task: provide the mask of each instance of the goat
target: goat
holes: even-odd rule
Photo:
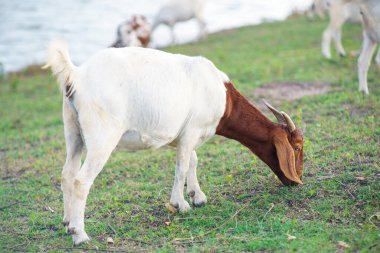
[[[207,34],[206,29],[206,23],[203,17],[203,12],[205,1],[203,0],[173,0],[161,7],[154,19],[152,27],[152,32],[161,24],[165,24],[170,28],[171,32],[172,39],[172,43],[176,42],[175,41],[174,27],[176,23],[187,21],[192,19],[196,19],[199,27],[199,32],[198,39],[203,37]]]
[[[147,47],[150,41],[150,37],[151,31],[150,26],[145,17],[141,15],[134,15],[131,19],[126,21],[118,26],[117,31],[117,38],[115,42],[110,47],[125,47],[130,46]]]
[[[359,23],[361,19],[359,7],[356,3],[344,0],[320,0],[325,2],[324,4],[328,10],[330,20],[329,24],[323,33],[321,48],[322,46],[322,53],[327,59],[331,59],[331,55],[330,48],[331,41],[333,38],[335,45],[336,49],[341,57],[346,55],[342,42],[341,33],[342,27],[347,20]]]
[[[371,60],[375,50],[376,44],[380,44],[380,2],[377,0],[354,0],[360,7],[362,15],[363,33],[363,37],[362,50],[358,60],[359,91],[362,91],[365,95],[369,95],[367,80],[367,75]],[[380,46],[375,59],[378,66],[380,72]]]
[[[62,172],[62,185],[64,204],[64,214],[63,223],[72,235],[75,246],[89,239],[84,228],[84,212],[88,193],[95,179],[102,169],[117,144],[129,150],[154,149],[167,145],[176,147],[176,165],[174,185],[171,194],[170,203],[181,211],[188,211],[190,207],[183,194],[185,181],[187,179],[187,192],[194,206],[199,206],[208,202],[206,196],[199,186],[196,173],[197,161],[196,149],[215,134],[236,140],[248,148],[269,166],[284,185],[302,184],[303,156],[303,135],[286,113],[278,111],[267,103],[268,107],[279,120],[278,124],[271,121],[236,90],[226,74],[217,69],[212,62],[202,57],[193,57],[163,52],[158,50],[135,47],[103,49],[77,68],[71,61],[66,43],[57,41],[50,43],[46,68],[50,67],[57,78],[63,94],[63,117],[67,156]],[[87,151],[85,161],[81,167],[81,153],[85,143]]]

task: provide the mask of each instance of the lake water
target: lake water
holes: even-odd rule
[[[134,14],[143,14],[152,22],[154,15],[167,0],[37,0],[0,0],[0,60],[6,72],[18,70],[30,64],[40,63],[44,62],[48,42],[55,38],[62,38],[69,42],[70,53],[74,62],[81,63],[92,54],[98,50],[108,46],[114,41],[117,25]],[[293,9],[303,10],[311,4],[311,0],[207,0],[205,7],[205,14],[208,32],[215,32],[220,30],[258,23],[265,21],[285,19]],[[198,28],[195,20],[179,24],[175,28],[175,33],[180,44],[192,41],[197,34]],[[168,27],[160,26],[153,35],[153,47],[161,47],[167,45],[170,40],[170,33]]]

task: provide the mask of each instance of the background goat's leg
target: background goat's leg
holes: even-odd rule
[[[378,49],[378,50],[375,60],[377,64],[379,72],[380,70],[380,43]]]
[[[199,29],[199,33],[198,38],[199,39],[205,38],[207,36],[207,32],[206,23],[203,18],[204,17],[198,16],[196,17]]]
[[[329,59],[331,59],[331,53],[330,48],[331,40],[334,39],[334,41],[337,47],[338,52],[341,53],[345,54],[341,41],[341,28],[345,22],[347,18],[340,14],[331,14],[330,12],[330,22],[328,26],[323,33],[322,48],[322,52],[325,57]],[[342,48],[338,49],[338,46]],[[339,50],[341,49],[342,51]]]
[[[359,91],[361,91],[365,94],[367,95],[369,94],[367,82],[367,74],[375,48],[376,43],[371,40],[367,35],[365,31],[363,34],[364,39],[363,40],[363,44],[361,53],[358,60],[358,66],[359,86]]]
[[[346,54],[342,44],[341,33],[341,29],[337,29],[333,37],[336,49],[338,52],[340,56],[345,56]]]

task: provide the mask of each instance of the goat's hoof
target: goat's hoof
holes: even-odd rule
[[[368,89],[360,88],[359,87],[359,91],[364,95],[362,96],[368,96],[369,94],[369,93]]]
[[[194,207],[200,207],[206,204],[207,202],[207,198],[205,194],[201,191],[200,191],[196,193],[194,192],[196,191],[192,191],[188,193],[191,198],[191,202]]]
[[[195,191],[191,190],[193,191],[188,192],[188,194],[192,199],[195,195]]]
[[[76,233],[75,227],[67,227],[67,233],[71,235],[75,235]]]
[[[344,53],[339,53],[339,56],[342,57],[346,57],[346,54]]]
[[[62,223],[63,226],[66,227],[69,225],[69,221],[65,220],[63,220]]]
[[[179,211],[182,212],[187,212],[191,210],[191,208],[188,202],[187,201],[183,201],[179,206]]]
[[[78,234],[80,235],[76,234],[72,236],[73,240],[74,246],[76,246],[80,245],[89,241],[90,239],[86,233],[84,232],[80,234]]]
[[[322,53],[325,59],[330,60],[332,59],[331,54],[323,52]]]
[[[191,210],[191,208],[189,204],[186,200],[181,201],[176,203],[171,201],[170,204],[170,205],[174,207],[181,212],[186,212],[190,210]]]

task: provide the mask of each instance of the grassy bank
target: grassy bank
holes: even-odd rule
[[[163,205],[168,202],[174,175],[175,153],[170,149],[134,152],[120,151],[114,153],[97,179],[89,196],[86,213],[87,232],[92,238],[91,244],[80,246],[87,249],[98,249],[137,251],[161,250],[166,251],[182,250],[193,251],[269,251],[332,252],[338,250],[346,252],[379,252],[380,200],[380,89],[379,74],[373,66],[369,73],[370,96],[364,98],[357,90],[356,58],[340,58],[335,54],[332,61],[323,60],[319,49],[321,33],[327,23],[318,21],[310,22],[301,17],[278,23],[271,23],[214,34],[199,43],[168,48],[167,51],[208,57],[222,70],[226,72],[238,88],[255,103],[262,103],[254,98],[254,88],[291,82],[304,83],[323,83],[331,85],[331,90],[326,94],[289,101],[275,102],[305,130],[304,187],[283,187],[268,168],[245,148],[236,142],[219,137],[214,138],[198,150],[200,183],[209,200],[207,205],[185,214],[170,214]],[[0,82],[0,251],[68,251],[72,246],[71,237],[65,234],[61,221],[63,211],[60,175],[65,156],[60,96],[55,79],[49,73],[28,73],[13,76]],[[343,42],[348,52],[360,48],[361,30],[360,25],[347,25],[344,30]],[[112,237],[116,243],[107,246],[106,237]]]

